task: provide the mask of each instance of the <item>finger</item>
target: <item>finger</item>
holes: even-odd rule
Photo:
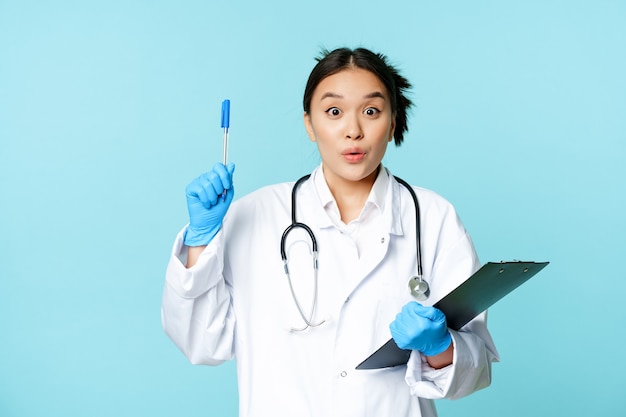
[[[429,306],[420,306],[414,310],[415,314],[416,314],[424,318],[436,323],[444,323],[446,320],[445,314],[440,310],[436,308]]]
[[[396,336],[401,335],[406,335],[407,333],[407,327],[403,322],[401,318],[394,320],[391,324],[390,322],[389,328],[391,333]]]
[[[413,313],[411,310],[411,306],[406,307],[397,315],[395,321],[394,320],[395,325],[394,325],[397,330],[401,330],[407,332],[413,332],[417,328],[422,326],[422,322],[426,320],[426,319],[417,314]]]
[[[390,332],[392,335],[393,336],[399,335],[398,326],[395,320],[394,321],[390,323],[389,328]]]
[[[196,178],[190,183],[187,186],[185,190],[187,196],[190,197],[200,199],[200,196],[203,192],[203,185],[202,185],[205,181],[203,178],[204,174]]]
[[[235,168],[235,164],[231,162],[227,165],[227,169],[231,177],[231,181],[232,181],[232,177],[234,173]]]
[[[207,177],[213,189],[218,195],[222,193],[226,188],[223,183],[220,173],[215,171],[215,168],[214,170],[207,173]],[[221,169],[225,169],[223,167],[223,165]]]
[[[411,316],[420,315],[420,313],[424,307],[419,303],[415,301],[411,301],[403,306],[401,313]]]
[[[416,333],[420,332],[424,327],[428,326],[430,320],[418,314],[406,314],[401,318],[401,322],[404,327],[410,331]]]
[[[231,186],[230,188],[225,191],[225,198],[219,198],[217,204],[226,204],[228,207],[232,201],[234,197],[234,187]]]
[[[202,204],[206,209],[210,209],[213,206],[218,202],[218,195],[215,191],[211,183],[209,182],[203,187],[201,189],[198,196]]]
[[[218,197],[221,193],[222,189],[221,186],[221,182],[217,176],[217,175],[211,172],[209,172],[202,175],[199,180],[199,185],[198,196],[203,206],[208,209],[217,203]],[[215,184],[220,188],[221,189],[217,190]]]
[[[225,166],[221,162],[214,165],[212,172],[216,174],[220,182],[220,186],[224,189],[229,189],[232,185],[232,172]],[[213,183],[217,190],[217,184]],[[234,169],[234,166],[230,169]]]

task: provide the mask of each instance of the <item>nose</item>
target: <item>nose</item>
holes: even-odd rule
[[[360,121],[357,115],[348,119],[346,129],[346,139],[359,140],[363,138],[363,132]]]

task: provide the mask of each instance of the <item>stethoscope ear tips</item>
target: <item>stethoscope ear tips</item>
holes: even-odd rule
[[[408,285],[411,294],[416,300],[421,301],[428,299],[429,293],[429,286],[427,282],[423,280],[421,276],[414,276],[409,279]]]

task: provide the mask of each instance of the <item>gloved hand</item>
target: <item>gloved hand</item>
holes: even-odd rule
[[[212,170],[199,176],[186,187],[186,197],[190,222],[184,238],[185,246],[203,246],[208,244],[221,228],[222,221],[234,197],[234,190],[232,178],[235,166],[232,162],[226,166],[221,163],[216,163]],[[222,195],[226,189],[226,195]]]
[[[443,352],[451,345],[452,339],[447,327],[445,314],[442,311],[433,307],[427,307],[413,301],[405,305],[390,326],[392,336],[397,345],[402,349],[417,350],[427,356],[434,356]]]

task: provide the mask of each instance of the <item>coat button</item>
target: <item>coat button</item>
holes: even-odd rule
[[[340,375],[342,376],[340,377],[345,377],[347,376],[347,372],[346,371],[342,371]]]

